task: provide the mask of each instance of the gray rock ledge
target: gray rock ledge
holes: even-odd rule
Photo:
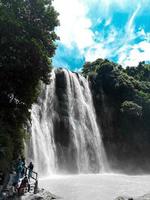
[[[121,196],[116,198],[115,200],[150,200],[150,193],[148,194],[143,195],[145,196],[135,197],[127,197]]]

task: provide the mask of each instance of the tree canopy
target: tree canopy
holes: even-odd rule
[[[53,8],[51,0],[0,0],[0,134],[1,140],[0,149],[10,149],[15,154],[21,150],[22,146],[21,142],[23,133],[22,128],[23,124],[30,118],[30,114],[29,109],[37,97],[39,80],[45,83],[49,83],[49,75],[52,65],[51,59],[55,52],[56,47],[55,40],[58,39],[54,29],[59,23],[57,18],[58,14]],[[14,143],[18,144],[17,148],[15,149]],[[13,157],[9,151],[10,157]],[[7,143],[6,137],[9,142]]]
[[[132,162],[134,156],[136,155],[138,161],[141,167],[140,161],[142,157],[149,158],[150,130],[149,122],[150,116],[150,64],[146,64],[145,62],[141,62],[138,66],[130,67],[123,68],[122,66],[112,62],[106,59],[98,59],[91,63],[85,63],[82,73],[89,79],[94,99],[94,103],[96,108],[96,112],[101,125],[101,128],[103,132],[103,139],[107,149],[111,151],[108,154],[112,155],[111,149],[109,148],[110,144],[115,144],[116,151],[112,156],[116,155],[117,158],[123,162],[127,160]],[[142,155],[141,157],[138,155]]]

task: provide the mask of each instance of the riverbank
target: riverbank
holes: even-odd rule
[[[35,194],[27,193],[23,196],[19,197],[15,197],[14,200],[43,200],[41,199],[46,200],[54,200],[63,199],[63,196],[62,198],[55,195],[43,189],[42,189],[38,192],[40,193]],[[121,196],[116,198],[115,200],[150,200],[150,193],[148,194],[146,194],[140,197],[134,197],[136,198],[128,197],[127,196],[125,197]]]
[[[137,176],[133,176],[114,174],[79,174],[81,175],[76,175],[52,176],[48,178],[42,179],[39,180],[39,188],[44,188],[44,189],[53,193],[61,197],[65,200],[90,200],[94,198],[94,200],[116,200],[118,196],[119,197],[128,197],[124,200],[127,200],[127,198],[132,198],[135,200],[139,200],[139,196],[141,200],[146,200],[141,198],[143,197],[143,196],[150,193],[150,177],[149,175]]]
[[[148,194],[146,194],[142,196],[133,198],[131,197],[121,197],[121,196],[116,198],[115,200],[150,200],[150,193]]]
[[[63,199],[63,196],[62,198],[55,195],[43,189],[41,189],[38,194],[31,194],[27,193],[23,196],[21,198],[15,199],[18,200],[40,200],[38,199],[43,200],[41,199],[46,200]],[[146,194],[142,196],[133,198],[131,197],[121,197],[121,196],[116,198],[115,200],[150,200],[150,193],[148,194]]]
[[[50,192],[45,190],[46,189],[38,189],[40,190],[36,193],[38,194],[34,194],[33,192],[28,192],[23,195],[19,196],[15,194],[10,196],[8,196],[5,198],[6,197],[0,198],[0,200],[7,200],[5,199],[10,200],[54,200],[63,199],[55,195]]]
[[[55,200],[60,199],[61,199],[61,198],[43,189],[40,189],[38,193],[36,194],[31,193],[27,193],[24,195],[19,199],[17,200],[43,200],[41,199],[46,200],[50,200],[54,199],[52,200],[57,199]]]

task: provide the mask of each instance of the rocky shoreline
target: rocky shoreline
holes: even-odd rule
[[[63,198],[57,196],[43,189],[42,189],[36,194],[29,194],[27,193],[19,199],[15,199],[18,200],[42,200],[42,199],[44,200],[63,199]],[[116,198],[115,200],[150,200],[150,194],[146,194],[144,195],[139,197],[131,198],[133,197],[121,196]]]
[[[44,189],[38,189],[40,190],[36,193],[38,194],[36,194],[29,192],[25,193],[24,195],[20,196],[15,195],[4,198],[2,200],[7,200],[5,199],[10,200],[55,200],[62,199],[62,198],[57,196],[53,194],[48,191],[47,191]],[[0,199],[1,200],[1,198]]]
[[[150,200],[150,193],[148,194],[146,194],[142,196],[133,198],[131,197],[126,197],[128,196],[125,197],[121,196],[116,198],[115,200]]]
[[[63,199],[63,197],[60,197],[55,195],[50,192],[45,190],[46,189],[39,189],[38,193],[36,194],[30,193],[28,192],[26,193],[22,196],[15,196],[7,198],[7,200],[54,200]],[[150,193],[139,197],[136,197],[132,198],[134,197],[124,196],[120,196],[114,199],[115,200],[150,200]]]
[[[44,189],[40,189],[38,193],[36,194],[31,193],[27,193],[23,196],[19,199],[21,200],[42,200],[43,199],[44,200],[61,199],[61,198],[49,192]]]
[[[25,195],[20,198],[19,198],[15,200],[42,200],[42,199],[44,200],[63,199],[62,197],[59,197],[43,189],[42,189],[36,194],[26,193]],[[114,200],[150,200],[150,193],[139,197],[135,197],[123,196],[118,197]]]

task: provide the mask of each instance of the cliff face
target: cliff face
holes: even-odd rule
[[[110,97],[106,95],[102,87],[100,86],[98,90],[98,91],[93,88],[92,91],[93,91],[94,103],[97,116],[98,123],[101,129],[103,142],[105,147],[105,150],[107,154],[109,163],[111,163],[117,166],[118,164],[116,163],[117,157],[119,146],[121,146],[121,139],[119,134],[118,119],[118,113],[116,109],[115,101],[113,101]],[[116,168],[115,166],[113,167]]]
[[[30,143],[28,144],[29,151],[27,156],[30,160],[34,160],[35,167],[40,174],[48,175],[50,173],[98,173],[104,169],[107,164],[105,161],[105,154],[101,140],[101,136],[96,119],[96,115],[93,103],[93,99],[89,85],[88,80],[79,74],[71,72],[65,69],[55,69],[52,73],[50,85],[41,87],[41,93],[39,96],[37,104],[34,104],[31,113],[32,123]]]
[[[89,80],[91,84],[91,88],[94,100],[95,107],[98,121],[100,127],[102,131],[102,136],[106,152],[111,166],[114,170],[118,170],[123,171],[129,173],[134,173],[145,171],[150,171],[150,164],[149,166],[150,159],[150,129],[149,125],[150,109],[150,88],[149,81],[138,80],[133,77],[128,75],[126,70],[123,69],[119,66],[106,60],[99,59],[93,63],[88,63],[84,66],[83,73],[89,76]],[[144,64],[142,67],[144,68]],[[90,70],[87,72],[86,70]]]

